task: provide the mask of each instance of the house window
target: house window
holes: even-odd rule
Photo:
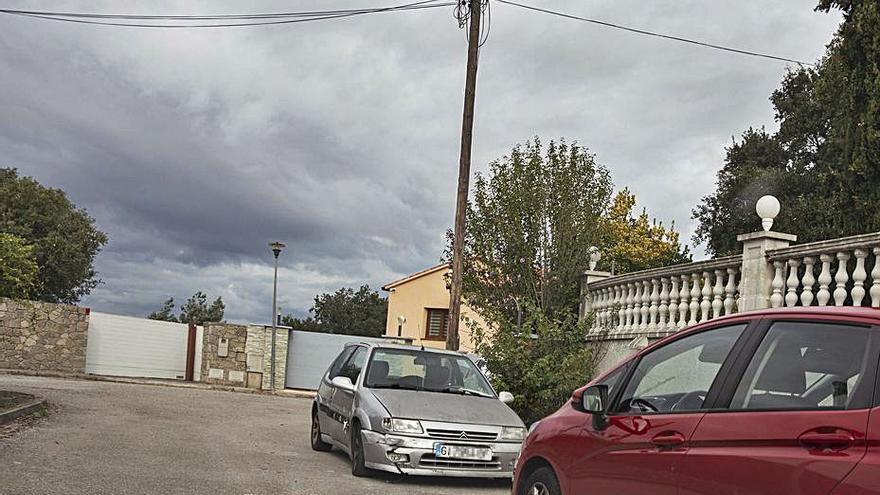
[[[427,308],[427,315],[426,334],[425,339],[430,340],[445,340],[447,335],[448,325],[448,309],[439,309]]]

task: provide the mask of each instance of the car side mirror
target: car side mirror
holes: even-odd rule
[[[608,385],[596,385],[585,388],[581,394],[579,408],[580,410],[593,416],[593,428],[599,431],[604,430],[607,426],[608,421],[607,412],[609,406],[608,389]]]
[[[509,404],[513,402],[514,400],[514,395],[511,393],[507,391],[503,391],[498,394],[498,396],[499,400],[505,404]]]
[[[350,378],[343,376],[336,376],[330,381],[333,385],[341,389],[351,392],[355,390],[355,387]]]
[[[585,388],[581,395],[581,411],[592,414],[605,414],[608,406],[608,385],[596,385]]]

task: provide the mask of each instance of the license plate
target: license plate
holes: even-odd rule
[[[492,459],[492,453],[491,449],[484,447],[457,445],[451,445],[438,443],[434,445],[434,453],[437,458],[446,458],[488,461]]]

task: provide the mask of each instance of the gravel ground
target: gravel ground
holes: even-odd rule
[[[351,477],[348,458],[339,452],[317,453],[310,450],[308,440],[310,400],[218,391],[24,376],[0,375],[0,389],[29,393],[49,399],[51,415],[0,439],[0,495],[203,494],[265,495],[284,494],[510,494],[510,482],[404,477],[380,474],[370,480]]]

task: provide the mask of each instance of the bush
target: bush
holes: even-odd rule
[[[596,346],[585,340],[590,321],[578,321],[574,315],[559,319],[551,319],[535,308],[525,308],[526,317],[520,330],[515,323],[503,321],[490,330],[481,328],[469,321],[475,342],[475,351],[485,358],[493,384],[498,391],[505,390],[514,394],[515,399],[511,406],[527,425],[552,413],[570,399],[572,391],[586,384],[593,374],[600,357]]]

